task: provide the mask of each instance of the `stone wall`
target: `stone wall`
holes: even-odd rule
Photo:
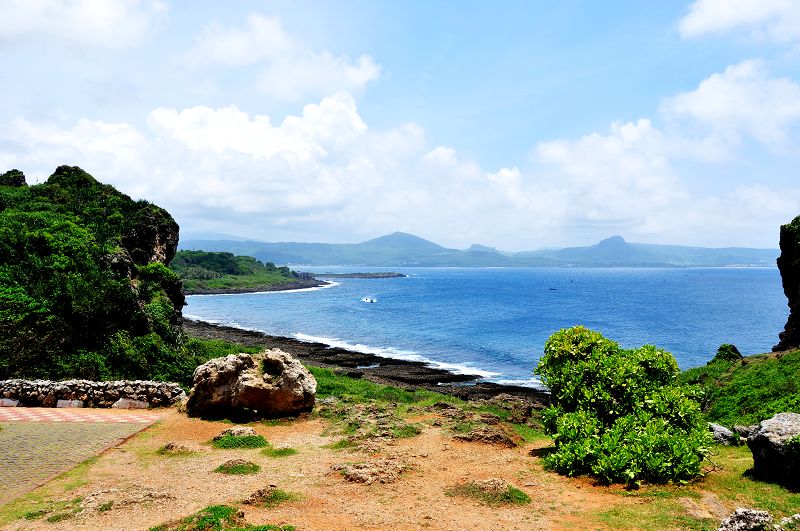
[[[182,388],[176,383],[149,381],[106,381],[74,380],[58,381],[13,379],[0,381],[0,406],[55,407],[80,407],[136,409],[141,408],[170,406],[183,399],[186,395]]]

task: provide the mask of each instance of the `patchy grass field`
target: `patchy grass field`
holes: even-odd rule
[[[212,529],[454,529],[712,529],[737,506],[767,509],[777,517],[788,516],[800,508],[800,494],[750,479],[745,473],[753,463],[747,448],[717,448],[704,479],[688,485],[645,486],[637,490],[599,486],[584,478],[566,478],[542,469],[540,458],[552,441],[540,432],[537,415],[516,404],[495,402],[468,403],[432,392],[411,392],[347,378],[322,369],[312,369],[319,382],[318,404],[313,414],[294,421],[250,423],[266,446],[213,449],[207,442],[231,424],[189,418],[175,411],[167,413],[162,422],[126,442],[9,504],[0,507],[0,527],[7,529],[197,529],[200,522]],[[233,475],[213,472],[220,465],[238,458],[261,467],[255,474]],[[495,435],[502,444],[468,438],[475,433]],[[249,501],[257,491],[265,493],[255,502]],[[181,457],[159,450],[169,446]]]

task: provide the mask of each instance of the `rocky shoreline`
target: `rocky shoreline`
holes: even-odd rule
[[[272,291],[286,291],[327,286],[330,283],[323,280],[313,279],[298,279],[291,282],[281,284],[252,287],[232,288],[202,288],[184,291],[185,295],[202,295],[225,294],[239,294],[254,293]]]
[[[373,272],[365,273],[361,272],[351,273],[315,273],[308,273],[314,277],[331,278],[356,279],[379,279],[402,278],[407,278],[406,274],[395,272]]]
[[[300,341],[292,338],[277,336],[184,318],[183,328],[187,335],[205,339],[221,339],[235,343],[266,348],[278,348],[293,355],[306,364],[334,369],[343,374],[406,389],[425,389],[469,400],[491,399],[501,394],[506,394],[525,399],[538,408],[545,407],[549,402],[549,394],[543,391],[524,387],[504,385],[478,381],[479,376],[457,374],[428,366],[422,362],[395,359],[333,347],[322,343]]]

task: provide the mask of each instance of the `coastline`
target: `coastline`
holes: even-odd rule
[[[278,291],[292,291],[330,286],[331,282],[315,279],[298,279],[298,280],[282,284],[252,287],[232,288],[211,288],[197,289],[189,291],[184,291],[184,295],[214,295],[237,294],[258,293]]]
[[[305,341],[196,320],[184,318],[183,329],[189,336],[204,339],[220,339],[235,343],[266,348],[278,348],[293,355],[306,364],[335,370],[345,375],[411,390],[424,389],[458,397],[465,400],[491,399],[501,394],[506,394],[521,398],[531,403],[532,407],[541,408],[549,404],[549,393],[532,388],[479,381],[480,376],[454,373],[444,369],[429,367],[425,362],[396,359],[334,347],[321,343]]]

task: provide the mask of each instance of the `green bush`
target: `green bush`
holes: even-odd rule
[[[544,458],[545,465],[551,469],[570,476],[588,474],[605,483],[620,482],[624,483],[683,481],[699,476],[701,464],[709,449],[710,438],[693,389],[675,383],[679,370],[672,355],[651,345],[629,350],[595,332],[580,326],[555,332],[546,342],[544,354],[535,371],[550,389],[553,403],[543,414],[544,427],[555,439],[556,449]]]
[[[259,435],[243,435],[239,436],[228,434],[220,438],[212,441],[212,447],[219,449],[247,449],[267,447],[269,444],[263,436]]]

